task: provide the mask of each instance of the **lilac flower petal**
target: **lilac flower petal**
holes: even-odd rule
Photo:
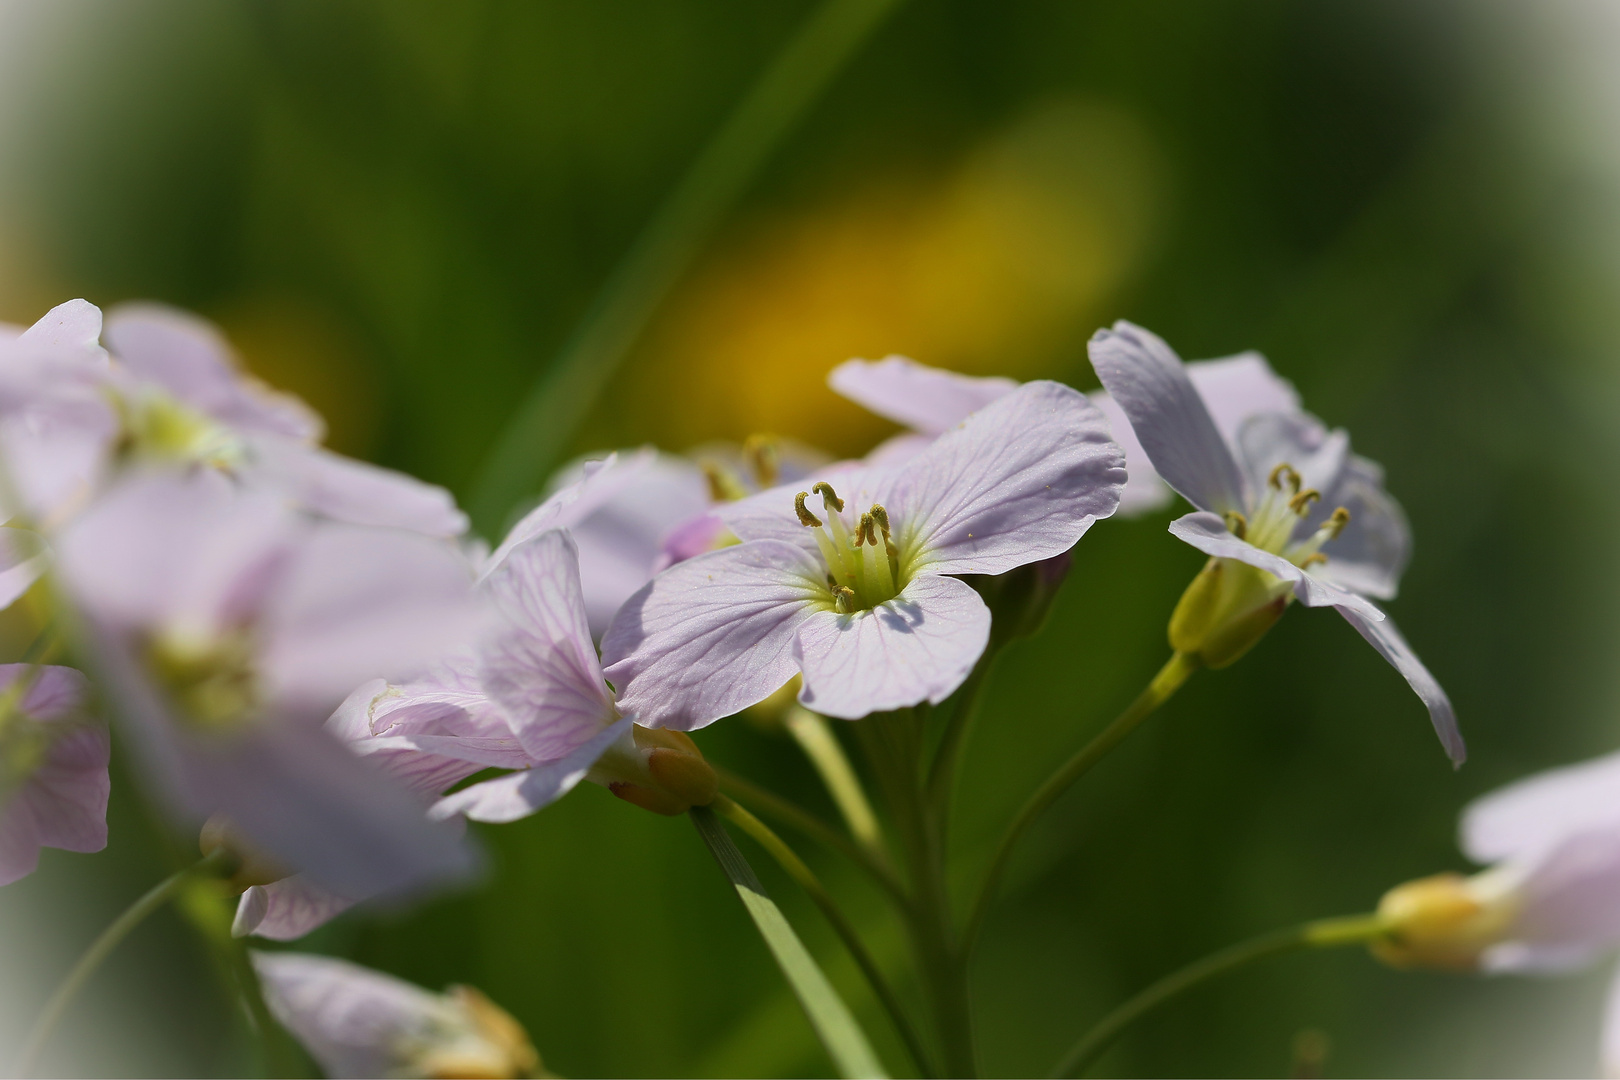
[[[1517,959],[1521,967],[1544,967],[1577,949],[1593,951],[1620,943],[1620,830],[1613,825],[1572,833],[1528,864],[1523,871],[1522,908],[1515,920],[1514,938],[1529,949]]]
[[[130,371],[141,378],[158,383],[181,400],[218,419],[248,431],[266,432],[304,441],[317,441],[325,427],[317,414],[294,396],[273,391],[240,373],[232,350],[213,324],[187,312],[157,304],[135,303],[118,306],[109,315],[106,332],[108,347]]]
[[[504,709],[519,740],[536,760],[558,759],[591,738],[616,718],[613,696],[606,686],[586,619],[574,542],[565,530],[549,530],[511,549],[503,561],[483,582],[504,620],[480,651],[480,671],[485,689]]]
[[[617,615],[602,644],[605,675],[618,691],[619,708],[646,726],[694,730],[766,698],[799,670],[792,651],[797,627],[822,602],[824,569],[799,546],[771,539],[730,547],[683,562],[662,573],[630,599]]]
[[[45,571],[49,562],[48,550],[43,538],[31,531],[15,528],[0,528],[0,608],[6,608],[26,592]]]
[[[267,1004],[278,1021],[305,1047],[327,1075],[336,1078],[406,1075],[411,1052],[452,1038],[466,1022],[442,998],[402,980],[335,958],[289,952],[252,952],[252,959],[261,982]]]
[[[908,551],[919,550],[928,572],[942,574],[996,574],[1062,553],[1073,546],[1096,519],[1113,514],[1126,479],[1123,454],[1109,436],[1106,418],[1083,394],[1051,381],[1030,382],[973,414],[962,425],[940,436],[929,450],[898,469],[885,504]]]
[[[1382,488],[1382,469],[1368,459],[1351,454],[1336,486],[1325,493],[1322,505],[1328,508],[1345,507],[1351,514],[1349,523],[1327,548],[1328,562],[1317,573],[1355,592],[1380,599],[1392,599],[1397,595],[1399,579],[1411,555],[1411,531],[1400,505]]]
[[[1350,438],[1342,429],[1329,430],[1315,417],[1305,413],[1266,413],[1250,417],[1237,432],[1238,457],[1253,492],[1264,491],[1273,469],[1287,463],[1299,474],[1303,487],[1325,492],[1335,488],[1348,459]],[[1299,531],[1309,528],[1302,520]]]
[[[1317,575],[1301,569],[1281,556],[1261,549],[1231,533],[1222,519],[1211,513],[1198,511],[1183,516],[1170,524],[1168,531],[1192,546],[1214,557],[1234,559],[1267,572],[1284,581],[1292,583],[1295,597],[1308,607],[1332,606],[1358,613],[1360,617],[1375,623],[1383,619],[1385,615],[1370,602]]]
[[[259,437],[253,441],[254,464],[249,471],[250,479],[287,494],[306,509],[330,519],[358,525],[397,528],[441,538],[455,537],[466,531],[468,522],[448,491],[401,473],[283,438]]]
[[[353,906],[356,902],[326,890],[302,875],[296,875],[266,885],[249,887],[241,896],[232,927],[232,935],[238,937],[252,935],[279,941],[290,941],[304,936]]]
[[[1571,833],[1603,827],[1615,828],[1620,852],[1620,752],[1578,764],[1544,771],[1492,792],[1472,802],[1464,811],[1461,827],[1461,845],[1470,858],[1483,864],[1507,859],[1529,860],[1557,845]]]
[[[816,612],[800,624],[795,645],[805,679],[798,699],[809,708],[829,716],[855,720],[877,712],[944,700],[960,686],[981,656],[990,636],[991,614],[977,593],[960,579],[927,575],[912,580],[898,597],[871,610],[844,615],[825,610]]]
[[[110,744],[106,728],[90,721],[84,712],[89,697],[88,682],[78,671],[62,667],[13,664],[0,666],[0,688],[10,686],[17,678],[30,677],[34,680],[21,701],[19,722],[41,724],[50,740],[44,759],[9,795],[0,795],[0,884],[7,884],[34,871],[41,846],[79,852],[101,851],[107,843],[106,811],[110,787],[108,771]]]
[[[1122,320],[1111,330],[1099,330],[1088,345],[1092,363],[1105,388],[1120,405],[1156,472],[1172,487],[1200,509],[1223,513],[1245,509],[1243,476],[1227,444],[1177,355],[1157,335]]]
[[[1122,491],[1118,514],[1124,517],[1132,517],[1151,512],[1169,504],[1175,494],[1154,470],[1138,440],[1123,409],[1106,391],[1096,391],[1087,396],[1107,418],[1112,436],[1124,452],[1128,479]]]
[[[484,624],[484,610],[473,589],[470,568],[459,552],[441,542],[410,533],[328,523],[312,530],[296,549],[267,604],[264,615],[261,670],[271,693],[281,702],[318,709],[321,716],[360,679],[379,672],[393,679],[415,674],[446,653],[471,642]]]
[[[368,739],[378,732],[373,726],[372,711],[379,701],[390,690],[386,679],[376,678],[361,684],[347,696],[326,721],[326,730],[335,737],[346,742]]]
[[[1417,657],[1400,633],[1391,619],[1372,620],[1365,617],[1359,609],[1342,604],[1336,604],[1340,613],[1406,680],[1428,709],[1434,729],[1453,765],[1460,767],[1466,759],[1466,746],[1459,729],[1453,708],[1448,697],[1437,681]]]
[[[57,525],[88,500],[102,482],[121,425],[109,401],[97,388],[72,386],[41,389],[31,386],[21,391],[22,400],[0,418],[0,449],[17,495],[23,508],[43,526]]]
[[[910,432],[902,432],[889,438],[867,453],[862,460],[865,465],[876,467],[891,467],[910,460],[931,446],[935,436],[918,434]]]
[[[379,736],[351,743],[348,748],[429,803],[451,786],[486,768],[521,769],[533,764],[533,759],[514,738],[463,737],[451,735],[412,735]]]
[[[647,447],[622,457],[616,453],[599,462],[586,462],[580,468],[579,478],[560,487],[514,525],[495,552],[487,559],[482,569],[483,577],[492,573],[515,547],[550,529],[572,528],[637,485],[656,475],[660,468],[660,457],[654,449]]]
[[[794,503],[796,494],[820,481],[828,482],[844,499],[846,524],[852,525],[879,495],[887,495],[881,485],[894,475],[895,470],[872,469],[858,462],[835,463],[797,482],[777,486],[735,501],[716,504],[710,509],[741,541],[776,540],[792,544],[816,560],[820,558],[814,536],[796,517]],[[807,505],[817,516],[826,517],[820,496],[813,496]]]
[[[16,343],[20,345],[81,353],[100,350],[99,340],[102,329],[102,314],[99,308],[83,299],[74,299],[54,307],[43,317],[17,337]]]
[[[1189,362],[1185,365],[1188,375],[1216,425],[1229,445],[1237,446],[1237,434],[1246,420],[1253,416],[1266,413],[1295,413],[1301,410],[1299,395],[1291,383],[1274,372],[1262,354],[1254,350],[1227,357]]]
[[[704,512],[683,521],[667,532],[660,542],[658,554],[653,564],[654,573],[660,572],[672,565],[723,546],[722,537],[728,537],[729,531],[724,521],[714,513]],[[587,588],[587,608],[591,607]],[[596,630],[593,616],[592,629]]]
[[[431,812],[435,818],[443,819],[458,815],[488,823],[506,823],[523,818],[549,805],[577,786],[604,752],[616,741],[629,736],[632,720],[625,717],[559,759],[473,785],[440,799]]]
[[[949,430],[972,413],[1018,388],[1018,382],[1002,377],[972,377],[918,363],[904,356],[892,355],[880,361],[853,359],[837,366],[828,376],[828,385],[838,393],[874,413],[930,436]]]

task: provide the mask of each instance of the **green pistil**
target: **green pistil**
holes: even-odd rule
[[[795,511],[801,524],[813,530],[826,567],[830,603],[840,614],[868,610],[895,597],[904,583],[899,562],[899,552],[892,541],[887,511],[879,504],[859,517],[853,532],[843,518],[844,503],[828,483],[820,482],[811,489],[822,496],[826,523],[804,505],[811,492],[800,492],[795,498]]]

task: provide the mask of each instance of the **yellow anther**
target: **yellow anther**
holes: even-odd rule
[[[809,496],[809,492],[798,492],[795,497],[795,511],[802,525],[809,528],[820,527],[823,523],[806,507],[806,500]]]
[[[835,608],[838,613],[850,613],[855,610],[856,600],[856,594],[852,589],[846,586],[838,586],[833,592]]]
[[[831,485],[824,481],[814,484],[811,491],[822,496],[825,508],[832,512],[842,512],[845,504],[837,495]]]
[[[779,455],[775,441],[772,436],[761,434],[753,434],[746,439],[743,446],[743,454],[753,472],[758,485],[762,488],[773,486],[779,476]]]
[[[887,540],[891,534],[891,526],[886,509],[880,504],[873,504],[869,513]]]
[[[1321,496],[1320,492],[1315,489],[1306,489],[1294,495],[1289,501],[1288,505],[1295,514],[1302,517],[1306,515],[1311,503],[1320,500]]]
[[[717,502],[726,502],[735,501],[745,497],[748,493],[737,478],[731,471],[721,464],[712,460],[701,461],[701,467],[708,485],[711,500]]]
[[[1284,484],[1288,485],[1291,491],[1298,492],[1302,482],[1300,475],[1290,464],[1283,463],[1278,465],[1271,471],[1268,481],[1269,486],[1275,490],[1281,491]]]
[[[1329,539],[1336,539],[1351,520],[1351,513],[1343,506],[1336,508],[1324,526],[1329,532]]]
[[[1229,511],[1223,516],[1229,531],[1237,538],[1244,539],[1247,533],[1248,523],[1246,516],[1238,511]]]
[[[869,512],[862,515],[856,532],[855,541],[857,547],[863,543],[876,548],[878,544],[878,531],[873,515]]]
[[[1320,552],[1309,554],[1299,565],[1299,569],[1307,569],[1314,565],[1328,563],[1328,557]]]

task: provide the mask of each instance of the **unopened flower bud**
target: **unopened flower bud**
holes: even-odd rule
[[[206,857],[223,850],[236,859],[235,870],[223,879],[233,891],[239,893],[253,886],[267,885],[291,876],[294,872],[255,849],[226,818],[216,815],[206,820],[199,834],[199,850]]]
[[[1507,938],[1519,910],[1521,901],[1512,880],[1500,870],[1490,870],[1468,877],[1450,872],[1409,882],[1393,888],[1381,899],[1377,913],[1386,930],[1369,946],[1378,959],[1396,968],[1476,969],[1483,952]]]
[[[684,813],[692,807],[709,805],[718,794],[718,778],[690,736],[681,731],[646,728],[633,724],[630,736],[622,738],[605,752],[588,774],[588,778],[607,787],[616,796],[652,812],[672,816]]]
[[[1282,615],[1292,595],[1287,584],[1272,575],[1236,560],[1212,558],[1188,586],[1173,612],[1169,626],[1169,639],[1172,649],[1196,657],[1209,669],[1230,665],[1253,647]]]

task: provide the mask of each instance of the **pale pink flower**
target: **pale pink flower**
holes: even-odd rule
[[[1410,551],[1410,533],[1399,505],[1383,490],[1380,466],[1351,452],[1346,432],[1326,429],[1315,417],[1299,412],[1265,413],[1248,419],[1229,443],[1176,355],[1160,338],[1123,320],[1111,330],[1099,330],[1090,343],[1091,360],[1106,389],[1115,397],[1158,475],[1198,509],[1170,524],[1171,533],[1217,560],[1231,560],[1264,572],[1263,584],[1250,599],[1254,609],[1295,599],[1309,607],[1332,606],[1405,678],[1429,710],[1434,728],[1451,760],[1460,765],[1466,752],[1449,699],[1389,619],[1368,597],[1393,598]]]
[[[436,995],[401,979],[336,958],[292,952],[253,952],[252,957],[268,1007],[283,1026],[293,1034],[330,1077],[519,1077],[540,1075],[541,1061],[522,1026],[477,990],[460,985]]]
[[[109,742],[105,726],[88,715],[89,686],[82,673],[62,666],[0,665],[0,885],[8,884],[34,871],[42,846],[78,852],[96,852],[107,843],[106,811],[110,785],[108,772]]]
[[[235,488],[215,471],[188,474],[135,474],[120,482],[63,531],[57,544],[59,574],[79,614],[86,652],[144,772],[165,804],[184,821],[221,815],[260,852],[344,895],[367,896],[469,868],[469,857],[457,836],[425,821],[419,799],[349,752],[321,724],[354,685],[378,672],[405,678],[477,633],[480,616],[468,565],[449,544],[404,531],[311,521],[268,492]]]
[[[889,438],[866,456],[869,464],[893,464],[921,451],[934,439],[980,408],[1017,388],[1018,382],[1002,377],[974,377],[924,365],[896,354],[880,361],[850,360],[836,367],[827,378],[832,389],[873,412],[911,429]],[[1299,410],[1299,399],[1291,384],[1274,373],[1261,354],[1251,351],[1225,358],[1188,362],[1185,370],[1221,432],[1230,442],[1248,417],[1268,412]],[[1104,390],[1088,395],[1108,418],[1113,436],[1125,453],[1128,478],[1117,513],[1127,518],[1168,506],[1173,494],[1155,472],[1118,403]]]
[[[714,510],[743,542],[678,564],[656,577],[622,608],[602,643],[606,677],[619,689],[619,707],[649,726],[690,730],[754,704],[802,673],[801,701],[818,712],[846,719],[945,698],[966,678],[987,644],[991,614],[975,591],[956,574],[997,574],[1068,551],[1097,519],[1114,512],[1125,479],[1121,452],[1108,437],[1106,419],[1083,395],[1055,383],[1035,381],[993,402],[935,440],[927,450],[892,468],[831,467],[814,486],[821,505],[811,507],[789,487],[777,488]]]

